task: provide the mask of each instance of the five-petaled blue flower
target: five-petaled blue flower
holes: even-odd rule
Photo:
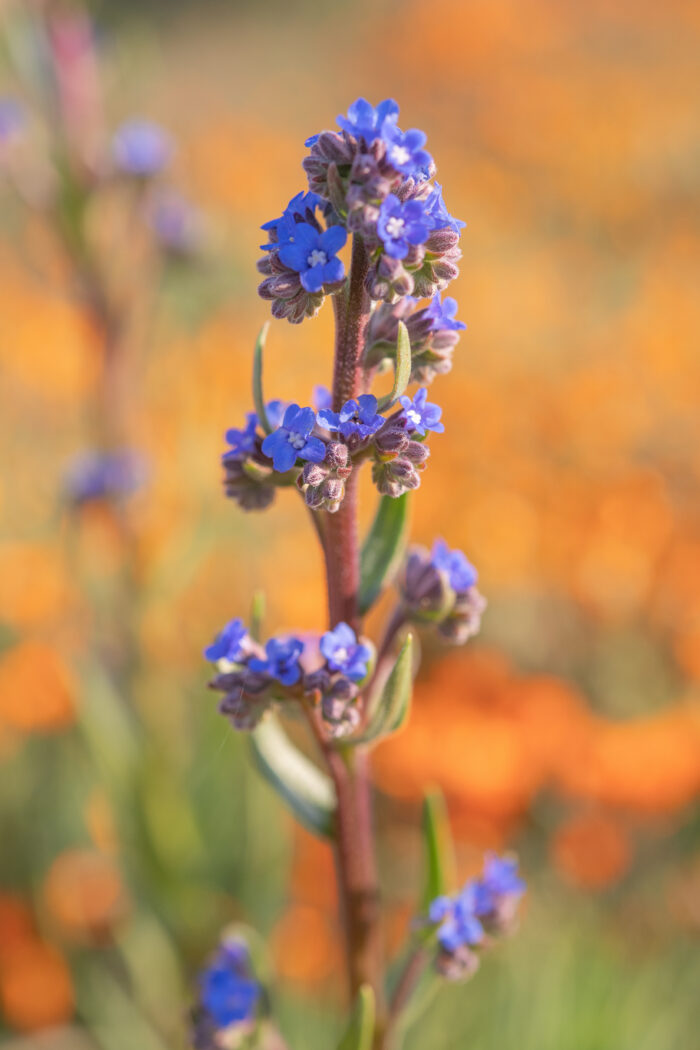
[[[374,395],[364,394],[357,398],[346,401],[338,414],[329,409],[323,409],[318,414],[318,423],[329,430],[341,433],[346,439],[355,434],[360,436],[363,440],[374,435],[384,423],[384,417],[377,413],[377,399]]]
[[[315,462],[322,462],[326,454],[326,446],[322,440],[312,435],[312,431],[316,422],[316,414],[311,407],[300,408],[297,404],[292,404],[287,407],[281,425],[264,439],[262,446],[263,453],[273,461],[273,466],[276,471],[284,473],[293,467],[297,458]]]
[[[226,660],[233,662],[239,661],[244,654],[245,644],[248,638],[248,632],[241,618],[236,618],[226,624],[216,637],[213,643],[204,650],[205,659],[215,662]]]
[[[445,896],[434,899],[429,910],[429,920],[433,923],[440,923],[437,933],[438,940],[443,949],[449,952],[455,952],[463,946],[473,946],[480,943],[484,935],[484,931],[476,913],[477,894],[475,884],[471,881],[453,898]]]
[[[436,293],[426,309],[426,314],[431,320],[431,331],[450,330],[457,331],[466,329],[466,323],[456,320],[456,314],[458,307],[457,301],[453,298],[448,296],[441,302],[439,293]]]
[[[114,135],[112,142],[112,153],[117,168],[127,174],[143,177],[152,176],[160,172],[170,161],[174,149],[170,136],[157,124],[144,120],[130,120],[123,124]]]
[[[256,433],[259,422],[257,414],[254,411],[246,414],[246,426],[243,428],[230,428],[226,431],[225,438],[231,448],[224,453],[224,458],[250,453],[255,450]]]
[[[443,539],[439,539],[434,542],[431,554],[431,562],[434,567],[447,574],[449,584],[455,592],[462,592],[466,591],[476,584],[478,577],[477,571],[460,549],[451,550]]]
[[[313,214],[317,208],[323,208],[326,203],[320,196],[311,191],[300,191],[289,202],[283,213],[279,218],[270,220],[261,226],[262,231],[275,231],[276,239],[260,246],[262,250],[269,251],[292,238],[294,233],[294,228],[297,224],[295,216],[305,219],[309,211]]]
[[[324,284],[337,282],[343,279],[345,270],[342,261],[336,257],[338,252],[345,244],[347,237],[346,229],[339,225],[334,225],[321,232],[307,222],[295,223],[289,239],[284,242],[279,251],[279,257],[285,265],[299,273],[302,285],[308,292],[314,293],[320,291]]]
[[[232,939],[223,943],[209,966],[205,969],[200,978],[200,1004],[208,1018],[216,1029],[224,1030],[236,1025],[251,1021],[255,1017],[257,1005],[261,995],[261,985],[251,975],[247,948],[240,942]]]
[[[269,674],[282,684],[286,686],[295,685],[301,678],[301,669],[299,660],[304,648],[303,642],[295,637],[284,639],[271,638],[265,645],[266,659],[254,657],[248,663],[251,670]]]
[[[336,120],[340,128],[356,138],[363,138],[368,146],[377,139],[381,138],[388,127],[395,125],[399,115],[399,105],[392,99],[385,99],[374,108],[365,98],[360,97],[349,107],[347,116],[339,115]]]
[[[341,621],[334,629],[323,634],[320,643],[320,649],[327,662],[329,670],[341,672],[352,681],[359,681],[366,676],[371,655],[371,651],[369,647],[358,642],[355,633],[347,623]]]
[[[412,400],[406,395],[400,396],[399,401],[403,408],[403,413],[406,419],[406,430],[410,433],[415,432],[422,436],[428,431],[439,433],[444,432],[444,425],[440,420],[442,409],[436,404],[427,402],[427,388],[423,387],[418,390]]]
[[[449,228],[455,232],[459,233],[462,228],[467,224],[461,220],[454,218],[447,210],[442,194],[442,186],[436,182],[432,191],[426,202],[426,210],[429,217],[435,230]]]
[[[381,205],[377,225],[377,231],[383,243],[386,254],[397,259],[405,259],[411,245],[419,245],[427,240],[433,227],[432,222],[426,211],[425,203],[418,200],[410,200],[402,204],[397,196],[390,193]]]
[[[384,128],[383,139],[386,144],[386,158],[393,168],[405,175],[420,178],[422,173],[429,170],[432,163],[432,156],[423,148],[427,137],[424,132],[414,128],[403,133],[396,125],[389,125]]]

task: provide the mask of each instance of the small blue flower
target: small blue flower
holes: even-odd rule
[[[442,194],[442,186],[436,182],[431,194],[427,199],[426,204],[427,213],[432,223],[432,227],[436,230],[449,228],[455,232],[459,233],[461,229],[465,227],[466,223],[451,216],[446,207]]]
[[[386,125],[382,138],[386,144],[386,158],[393,168],[407,176],[420,177],[421,173],[430,169],[433,157],[423,148],[427,137],[424,132],[414,128],[403,133],[396,125]]]
[[[323,634],[320,643],[320,649],[328,664],[329,670],[341,672],[352,681],[360,681],[366,676],[371,655],[371,651],[369,647],[358,642],[355,633],[347,623],[341,621],[334,629]]]
[[[117,168],[124,173],[141,177],[155,176],[166,167],[170,160],[173,152],[173,145],[170,136],[157,124],[144,120],[131,120],[124,123],[116,132],[112,141],[112,153]]]
[[[438,897],[432,904],[429,911],[430,922],[441,922],[436,935],[441,947],[452,954],[465,945],[471,947],[480,943],[484,935],[484,931],[476,913],[476,895],[474,883],[467,883],[455,898]]]
[[[476,584],[478,577],[478,572],[459,549],[450,550],[444,540],[439,539],[434,542],[431,554],[431,562],[434,567],[447,574],[450,585],[454,591],[460,593],[468,590]]]
[[[410,433],[414,432],[422,436],[428,431],[439,433],[444,432],[444,425],[440,420],[442,410],[438,405],[427,402],[427,387],[422,387],[417,392],[412,400],[406,395],[400,396],[399,401],[403,408],[403,413],[406,419],[406,430]]]
[[[476,913],[483,916],[494,914],[498,912],[505,899],[519,898],[525,891],[526,885],[518,873],[518,861],[513,858],[501,858],[493,854],[488,854],[485,860],[482,878],[475,883],[476,895]]]
[[[303,642],[296,638],[292,637],[287,639],[272,638],[265,645],[266,659],[254,658],[249,661],[249,666],[252,671],[268,673],[282,684],[286,686],[295,685],[301,678],[301,669],[299,660],[304,648]]]
[[[346,439],[356,433],[363,440],[370,437],[378,431],[385,421],[383,416],[376,412],[378,403],[375,395],[360,395],[358,399],[347,400],[338,414],[329,409],[324,409],[318,413],[318,422],[327,429],[341,433]]]
[[[118,496],[126,496],[137,490],[145,482],[148,472],[145,460],[135,452],[127,451],[120,451],[111,453],[87,452],[76,456],[69,464],[63,482],[63,488],[70,501],[76,504]]]
[[[15,99],[11,97],[0,97],[0,143],[8,141],[16,135],[23,127],[26,121],[26,115],[24,110],[20,103]]]
[[[200,977],[200,1003],[208,1021],[218,1030],[228,1029],[232,1026],[253,1021],[262,990],[260,984],[251,974],[247,949],[241,942],[230,940],[224,942],[210,964]]]
[[[284,473],[293,467],[297,458],[314,462],[322,462],[326,454],[326,446],[322,440],[312,435],[312,431],[316,422],[316,414],[311,407],[300,408],[297,404],[291,404],[286,409],[281,426],[265,438],[262,444],[262,452],[273,461],[273,466],[276,471]]]
[[[297,225],[295,215],[305,220],[308,212],[315,213],[316,209],[325,207],[326,202],[318,195],[310,191],[300,191],[289,202],[283,213],[279,218],[270,220],[260,227],[265,231],[274,231],[276,239],[270,241],[265,245],[260,246],[263,251],[269,251],[292,239],[294,234],[294,227]]]
[[[451,297],[446,297],[442,303],[440,299],[440,294],[436,293],[426,309],[426,314],[431,320],[431,331],[444,331],[449,330],[456,331],[466,329],[466,323],[456,320],[456,314],[458,307],[457,301]]]
[[[215,662],[222,660],[227,660],[234,663],[240,660],[244,654],[246,642],[248,638],[248,632],[241,618],[236,618],[226,624],[216,637],[213,643],[204,650],[205,659]]]
[[[345,244],[347,237],[347,232],[344,227],[335,224],[321,233],[309,223],[296,223],[291,239],[283,243],[279,251],[279,258],[285,265],[299,273],[302,285],[307,291],[312,293],[320,291],[324,284],[337,282],[343,279],[345,271],[342,261],[336,257],[337,253]]]
[[[326,386],[318,384],[313,388],[313,402],[317,412],[332,409],[332,393]]]
[[[388,127],[396,124],[399,112],[399,105],[392,99],[386,99],[379,103],[377,107],[373,107],[366,99],[360,97],[349,107],[347,116],[339,115],[336,120],[340,128],[356,138],[363,138],[368,146],[377,139],[381,138]]]
[[[424,243],[429,237],[432,227],[432,221],[426,212],[424,203],[418,200],[410,200],[403,204],[394,194],[389,194],[381,205],[377,225],[377,231],[383,243],[386,254],[397,259],[404,259],[409,251],[410,246]]]
[[[246,414],[246,425],[243,429],[235,428],[230,428],[226,431],[225,438],[228,443],[233,447],[224,454],[224,459],[233,455],[238,456],[251,453],[255,450],[256,439],[259,422],[258,416],[254,411]]]

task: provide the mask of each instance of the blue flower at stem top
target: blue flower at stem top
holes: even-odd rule
[[[373,395],[363,394],[356,399],[352,399],[345,402],[339,413],[333,412],[330,408],[321,410],[317,418],[319,424],[331,431],[340,432],[346,439],[355,433],[363,439],[370,437],[379,430],[385,421],[383,416],[377,413],[378,399]]]
[[[391,125],[386,127],[383,136],[386,146],[386,158],[393,167],[404,175],[418,177],[425,171],[429,170],[432,160],[431,155],[423,148],[427,137],[424,132],[414,128],[403,133],[397,126]]]
[[[276,471],[284,473],[293,467],[297,458],[318,463],[322,462],[326,454],[326,446],[322,440],[311,434],[316,422],[316,414],[311,407],[300,408],[297,404],[291,404],[286,409],[281,426],[266,437],[262,444],[262,452],[273,461],[273,466]]]
[[[248,632],[241,618],[236,618],[227,623],[215,639],[204,651],[205,658],[213,662],[217,662],[222,659],[237,663],[245,654],[245,643],[248,638]]]
[[[400,108],[394,99],[385,99],[374,108],[365,98],[361,97],[350,105],[347,116],[341,115],[337,116],[337,122],[340,128],[356,138],[363,138],[368,146],[377,139],[381,138],[388,128],[396,124]]]
[[[434,542],[431,554],[431,562],[434,567],[447,574],[450,585],[455,592],[464,592],[476,584],[478,577],[477,571],[462,551],[457,549],[451,550],[443,539],[439,539]]]
[[[261,994],[261,985],[251,976],[247,949],[240,941],[224,941],[209,967],[200,976],[200,1003],[208,1018],[217,1029],[224,1030],[253,1020]]]
[[[165,168],[172,156],[173,149],[171,137],[157,124],[144,120],[130,120],[122,125],[115,134],[112,141],[112,152],[116,166],[124,173],[136,176],[145,177],[155,175]]]
[[[428,238],[433,227],[432,221],[427,213],[424,202],[417,200],[410,200],[403,204],[395,194],[389,194],[381,205],[377,225],[377,230],[386,254],[397,259],[405,258],[411,246],[423,244]]]
[[[284,639],[271,638],[265,645],[266,659],[262,659],[255,657],[250,660],[248,665],[251,670],[269,674],[283,685],[288,686],[295,685],[301,678],[301,669],[299,660],[304,648],[304,643],[295,637]]]
[[[406,428],[409,433],[415,432],[423,437],[427,431],[438,433],[444,432],[444,425],[440,420],[442,410],[438,405],[427,402],[427,388],[422,386],[411,400],[407,395],[402,395],[399,399],[406,421]]]
[[[307,222],[295,223],[289,239],[279,248],[279,257],[283,264],[299,273],[302,286],[310,293],[320,292],[324,284],[337,282],[343,279],[345,273],[342,261],[335,256],[347,241],[347,232],[343,226],[335,225],[321,232]]]
[[[369,647],[358,642],[356,634],[348,624],[342,621],[332,630],[323,634],[320,643],[320,649],[327,662],[329,670],[341,672],[352,681],[360,681],[366,676],[368,669],[368,663],[372,655]]]
[[[466,323],[456,320],[456,314],[458,307],[457,301],[451,297],[445,297],[444,301],[440,302],[440,293],[436,293],[426,309],[426,315],[430,318],[432,331],[446,330],[457,331],[466,329]]]
[[[454,218],[448,211],[443,198],[442,191],[442,186],[436,182],[433,190],[426,202],[426,210],[434,229],[438,230],[448,228],[454,232],[458,233],[467,225],[464,221]]]

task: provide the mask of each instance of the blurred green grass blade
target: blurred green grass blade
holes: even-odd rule
[[[332,837],[334,833],[336,804],[334,791],[330,779],[296,748],[274,716],[270,714],[251,734],[253,752],[258,769],[276,791],[298,819],[308,830],[322,837]]]
[[[79,724],[95,761],[108,781],[124,789],[131,783],[138,760],[140,745],[138,728],[124,700],[106,672],[97,661],[88,661],[81,667],[82,697],[80,708]]]
[[[364,615],[376,601],[384,587],[390,583],[394,576],[404,552],[408,523],[408,492],[398,497],[382,496],[373,522],[363,544],[361,555],[359,602],[360,613]]]
[[[357,1000],[355,1004],[348,1029],[338,1045],[337,1050],[371,1050],[375,1024],[375,1003],[373,990],[369,985],[363,985],[359,991]]]
[[[254,640],[260,642],[262,638],[263,625],[266,608],[266,599],[264,591],[258,590],[254,595],[251,607],[250,620],[250,634]]]
[[[263,392],[262,374],[263,368],[263,351],[269,328],[269,322],[266,322],[259,333],[254,350],[253,373],[253,397],[255,410],[261,425],[266,434],[270,434],[272,429],[267,416],[266,407]]]
[[[425,884],[422,901],[422,909],[425,914],[434,899],[450,892],[454,889],[456,874],[455,852],[444,795],[438,787],[425,794],[422,816],[422,827],[425,852]]]
[[[368,724],[363,734],[349,742],[355,744],[376,742],[402,728],[409,716],[413,685],[413,637],[410,633],[406,638],[383,690],[373,707]]]

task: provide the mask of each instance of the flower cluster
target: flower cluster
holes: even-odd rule
[[[359,725],[359,712],[354,704],[359,692],[358,685],[368,677],[374,654],[371,646],[359,640],[350,626],[343,622],[323,634],[318,643],[318,657],[314,653],[314,645],[293,636],[272,637],[262,646],[252,639],[243,621],[238,618],[228,622],[204,652],[205,657],[216,664],[217,672],[209,687],[224,694],[218,708],[238,730],[253,730],[274,703],[309,698],[319,703],[321,716],[332,736],[344,735]]]
[[[399,321],[405,321],[411,345],[411,382],[429,383],[438,375],[445,375],[451,370],[453,352],[459,340],[459,333],[467,326],[456,318],[457,304],[455,299],[448,296],[441,300],[440,292],[435,294],[427,306],[417,308],[418,300],[412,296],[407,296],[393,304],[380,303],[372,314],[368,327],[364,362],[367,367],[377,367],[390,362],[395,357]]]
[[[519,875],[517,860],[507,857],[501,858],[490,853],[485,859],[482,877],[471,880],[454,897],[442,896],[433,901],[429,909],[428,922],[435,926],[438,945],[437,968],[442,975],[453,980],[466,978],[474,973],[479,963],[478,950],[489,947],[496,937],[509,933],[514,927],[518,905],[526,887]]]
[[[221,1050],[225,1047],[234,1050],[244,1042],[255,1030],[263,1001],[263,988],[254,975],[247,945],[238,937],[224,937],[217,951],[207,967],[200,976],[197,1002],[192,1014],[192,1040],[195,1050]]]
[[[400,581],[402,595],[409,617],[415,621],[435,624],[441,636],[452,644],[461,645],[478,632],[486,601],[476,588],[478,574],[461,550],[450,550],[444,540],[437,539],[431,551],[416,547],[409,552]]]

